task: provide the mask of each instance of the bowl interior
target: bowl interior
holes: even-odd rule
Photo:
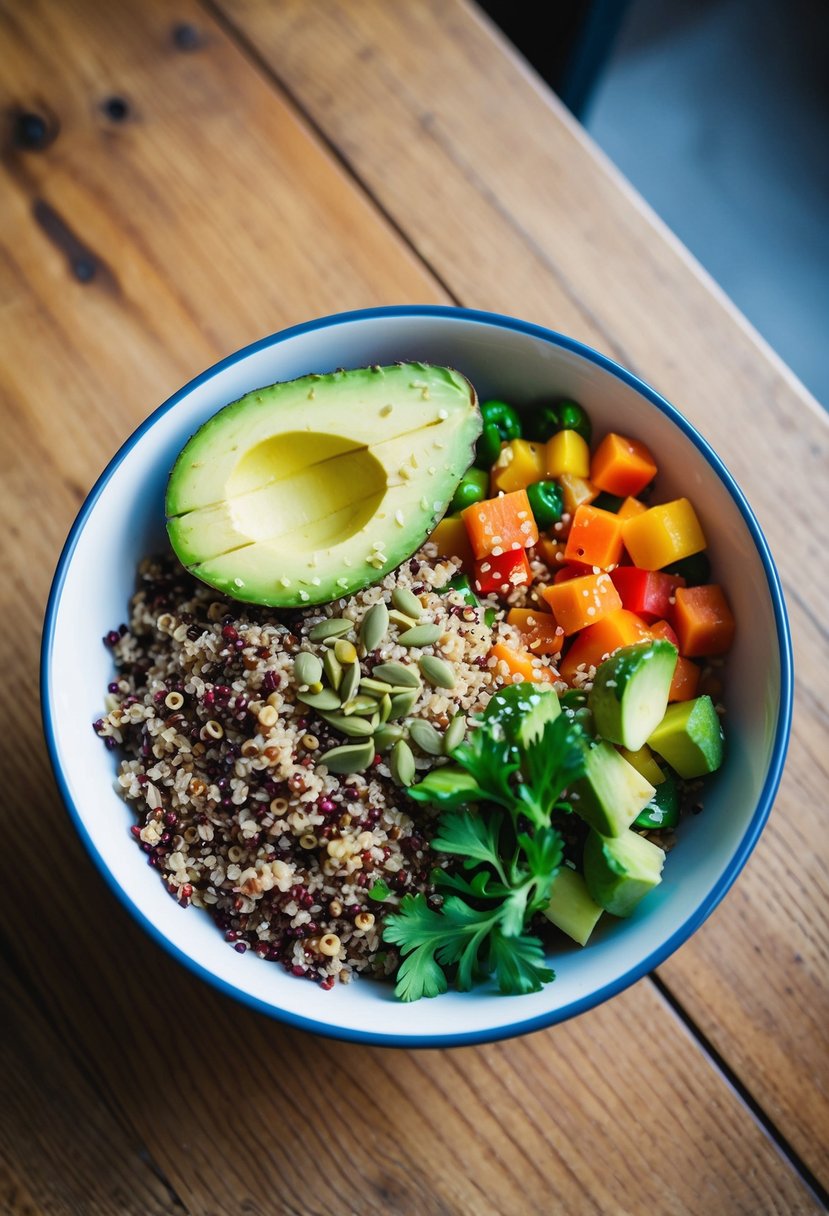
[[[356,315],[298,329],[252,348],[201,377],[154,415],[123,449],[84,507],[59,571],[45,635],[44,698],[48,734],[64,796],[103,872],[146,927],[180,958],[237,997],[311,1029],[374,1041],[445,1042],[492,1038],[555,1021],[594,1004],[643,973],[683,940],[717,901],[744,860],[764,820],[777,778],[772,758],[781,710],[781,656],[769,575],[733,492],[682,426],[607,364],[533,329],[477,315],[423,310]],[[472,379],[482,399],[496,394],[527,408],[564,393],[585,405],[598,434],[613,428],[645,440],[657,457],[660,497],[687,495],[694,503],[708,538],[715,576],[725,585],[739,624],[726,685],[728,755],[725,767],[709,784],[703,813],[682,824],[679,844],[666,865],[664,882],[628,922],[608,922],[585,951],[562,944],[552,960],[558,979],[536,995],[507,998],[483,992],[402,1006],[385,986],[363,981],[325,993],[248,954],[242,957],[227,946],[207,914],[179,908],[144,861],[127,830],[133,816],[112,788],[117,759],[102,747],[89,725],[100,713],[112,667],[101,636],[125,618],[139,558],[164,544],[163,497],[167,473],[188,436],[213,412],[253,388],[313,371],[410,359],[452,364]]]

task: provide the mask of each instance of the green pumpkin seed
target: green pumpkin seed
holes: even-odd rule
[[[298,684],[310,686],[319,683],[323,672],[322,664],[315,654],[307,652],[300,652],[294,662],[294,676]]]
[[[347,736],[355,738],[369,738],[373,732],[373,726],[363,718],[356,715],[347,716],[343,713],[321,713],[320,716],[331,726]]]
[[[387,723],[379,726],[375,732],[374,737],[374,742],[378,752],[385,753],[405,735],[402,727],[393,723]]]
[[[387,694],[397,691],[394,685],[368,677],[363,677],[360,681],[360,687],[367,692],[377,694],[381,696]]]
[[[404,739],[400,739],[394,745],[391,751],[389,765],[393,780],[398,784],[405,787],[411,786],[415,778],[415,765],[414,756],[408,744]]]
[[[417,621],[422,615],[422,606],[420,602],[413,592],[406,588],[398,587],[392,592],[392,601],[396,609]]]
[[[440,638],[442,630],[439,626],[430,623],[416,625],[403,632],[398,639],[399,644],[406,647],[422,647],[435,643]]]
[[[351,700],[357,691],[361,675],[359,664],[355,663],[345,667],[338,693],[341,702],[344,703]]]
[[[390,699],[391,701],[390,718],[392,719],[404,716],[411,712],[418,698],[420,690],[416,689],[408,690],[392,695]]]
[[[319,763],[325,765],[330,772],[340,774],[354,773],[364,771],[372,762],[376,753],[374,741],[370,739],[364,742],[339,746],[329,750],[319,757]]]
[[[360,629],[360,641],[366,653],[371,653],[382,641],[386,635],[389,623],[389,614],[386,604],[382,601],[378,601],[365,613]]]
[[[342,679],[343,670],[333,651],[326,651],[323,657],[323,669],[330,685],[335,690],[339,690]]]
[[[371,696],[359,694],[342,704],[342,712],[348,716],[354,715],[361,716],[370,716],[377,711],[378,705],[377,699]]]
[[[335,642],[334,649],[334,654],[339,663],[343,665],[350,665],[356,663],[358,657],[356,648],[351,642],[345,639],[339,639]]]
[[[415,669],[402,663],[392,661],[387,663],[377,665],[373,671],[373,676],[391,685],[401,687],[418,687],[420,683],[420,677]]]
[[[342,636],[349,632],[353,627],[353,622],[344,618],[331,618],[319,622],[311,628],[308,634],[309,641],[321,641]]]
[[[430,722],[422,719],[414,719],[408,723],[408,730],[409,736],[422,751],[429,755],[436,756],[442,755],[444,750],[444,743],[442,735]]]
[[[387,694],[380,699],[378,712],[379,722],[382,724],[388,721],[391,714],[391,697]]]
[[[418,665],[425,678],[434,686],[446,689],[454,688],[456,683],[455,674],[451,666],[443,660],[431,655],[422,655]]]
[[[297,694],[297,700],[306,705],[318,710],[327,711],[331,711],[339,709],[340,705],[340,698],[337,692],[332,689],[323,688],[321,691],[315,693],[307,692]]]
[[[444,754],[449,755],[462,743],[465,737],[466,729],[466,718],[459,714],[452,719],[448,726],[443,739]]]
[[[418,618],[411,616],[394,609],[389,612],[389,618],[390,622],[398,626],[399,629],[405,630],[417,625]]]

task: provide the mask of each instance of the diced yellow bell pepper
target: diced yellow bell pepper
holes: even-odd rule
[[[503,446],[500,454],[492,468],[491,481],[492,497],[500,491],[507,493],[522,489],[545,478],[545,445],[521,439],[515,439]]]
[[[618,519],[627,520],[643,513],[648,509],[645,504],[635,497],[626,497],[617,512]]]
[[[666,778],[664,772],[654,758],[653,754],[646,744],[639,749],[633,752],[621,747],[619,749],[622,756],[648,781],[655,786],[664,782]]]
[[[705,537],[693,507],[688,499],[680,498],[671,502],[655,506],[625,521],[623,525],[623,542],[634,563],[637,567],[649,570],[658,570],[706,548]]]
[[[580,476],[569,473],[563,473],[558,478],[562,493],[564,511],[572,516],[580,505],[589,504],[598,496],[599,490],[592,482]]]
[[[471,571],[474,561],[467,530],[463,520],[460,515],[451,515],[445,517],[438,523],[430,536],[429,541],[437,546],[438,555],[445,557],[456,557],[462,559],[464,570]]]
[[[589,477],[590,465],[590,451],[587,443],[578,432],[571,430],[562,430],[553,435],[546,445],[546,475],[551,478],[558,478],[567,473],[586,479]]]

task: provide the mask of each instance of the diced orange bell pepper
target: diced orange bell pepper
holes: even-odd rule
[[[521,489],[545,478],[546,451],[544,443],[535,443],[522,439],[516,439],[502,446],[500,454],[491,470],[491,483],[493,495],[501,491],[506,493]]]
[[[498,497],[473,504],[461,512],[474,556],[480,559],[490,554],[498,556],[514,548],[526,548],[535,544],[539,536],[526,491],[522,489]]]
[[[643,513],[648,509],[644,503],[634,497],[626,497],[616,514],[619,519],[623,521],[634,517]]]
[[[621,647],[650,639],[651,634],[646,623],[629,611],[621,608],[584,630],[572,641],[560,665],[561,678],[572,684],[578,668],[598,667],[605,657]]]
[[[565,472],[557,478],[562,492],[562,499],[564,512],[572,517],[580,505],[592,502],[599,494],[598,488],[590,481],[577,475]]]
[[[639,441],[611,432],[605,436],[593,454],[590,470],[590,478],[601,491],[620,496],[635,496],[652,480],[658,469],[648,448]]]
[[[468,571],[472,569],[473,557],[466,527],[460,515],[449,515],[439,521],[429,538],[430,542],[435,544],[439,555],[446,557],[457,557],[462,560],[464,569]]]
[[[551,613],[532,609],[513,608],[507,613],[506,621],[524,635],[525,645],[532,655],[556,655],[561,651],[564,638],[563,630],[556,623]]]
[[[495,672],[509,683],[519,683],[523,682],[534,683],[555,682],[557,675],[555,670],[541,664],[538,658],[526,650],[509,646],[506,642],[498,642],[491,648],[490,655],[496,659]]]
[[[546,444],[546,473],[549,478],[560,478],[565,472],[585,479],[589,477],[590,463],[590,453],[587,441],[575,430],[562,430],[553,435]]]
[[[623,545],[622,536],[623,523],[615,514],[584,503],[575,512],[565,550],[565,558],[569,561],[580,562],[591,567],[596,566],[603,570],[617,565],[621,557]]]
[[[542,593],[558,623],[567,636],[598,621],[605,616],[622,606],[620,598],[608,574],[604,573],[575,578],[546,587]]]
[[[674,622],[680,645],[681,655],[688,657],[714,656],[725,653],[731,646],[735,630],[735,620],[721,587],[715,583],[701,586],[677,588],[675,595]]]
[[[661,638],[668,641],[672,644],[679,650],[679,640],[677,635],[670,623],[666,620],[659,620],[648,625],[651,635],[655,638]]]
[[[563,542],[541,536],[538,541],[536,547],[538,557],[553,571],[559,569],[565,562],[564,554],[565,546]]]
[[[699,667],[693,660],[679,656],[670,687],[668,701],[673,702],[692,700],[696,696],[701,672]]]
[[[706,540],[693,507],[687,498],[682,498],[655,506],[623,522],[623,541],[635,565],[643,569],[658,570],[706,548]]]

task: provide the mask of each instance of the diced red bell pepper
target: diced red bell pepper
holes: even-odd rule
[[[525,549],[511,550],[497,556],[491,554],[475,563],[474,570],[473,585],[476,591],[482,594],[505,594],[517,586],[529,583],[533,577]]]
[[[672,616],[673,606],[671,601],[675,596],[676,588],[685,586],[685,578],[656,571],[649,571],[633,566],[624,566],[613,570],[610,576],[621,598],[624,607],[649,622]]]
[[[584,576],[592,573],[592,567],[572,563],[568,563],[562,567],[555,573],[553,581],[557,584],[568,581],[571,579]]]

